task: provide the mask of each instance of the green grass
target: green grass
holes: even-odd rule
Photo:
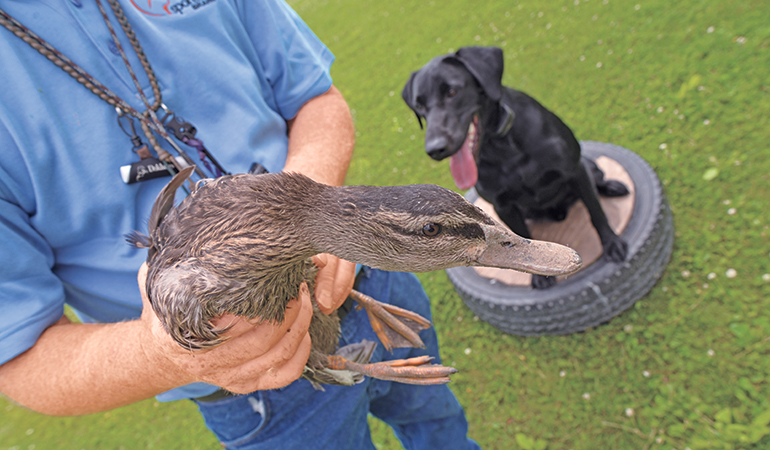
[[[454,1],[294,0],[292,5],[337,56],[332,75],[354,111],[358,148],[347,181],[352,184],[434,183],[453,188],[447,163],[433,162],[422,153],[423,134],[399,95],[408,75],[433,57],[467,45],[499,45],[506,53],[505,83],[529,93],[560,115],[581,139],[612,142],[640,153],[657,171],[674,212],[676,242],[672,259],[659,284],[630,310],[605,325],[570,336],[528,338],[506,335],[475,318],[454,292],[444,272],[421,275],[432,302],[444,360],[460,369],[451,386],[468,412],[471,435],[486,449],[770,449],[770,315],[770,283],[761,277],[770,272],[769,160],[770,124],[770,5],[764,0],[735,2],[642,0],[496,1]],[[218,448],[190,403],[158,404],[152,399],[117,411],[78,418],[46,418],[0,400],[0,449],[97,448]],[[372,419],[374,439],[380,449],[401,448],[386,426]],[[733,268],[738,276],[725,276]]]

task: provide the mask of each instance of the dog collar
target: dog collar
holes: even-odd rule
[[[502,110],[502,115],[499,126],[496,132],[498,136],[506,135],[510,130],[513,125],[515,118],[515,112],[511,109],[512,108],[503,101],[506,99],[502,99],[499,103]]]

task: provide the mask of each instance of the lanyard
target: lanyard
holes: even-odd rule
[[[153,133],[156,133],[169,143],[188,165],[195,166],[192,160],[169,136],[167,128],[173,132],[176,138],[197,149],[200,158],[209,171],[217,177],[227,173],[208,151],[200,140],[194,138],[195,127],[176,116],[163,105],[160,88],[153,70],[120,5],[117,0],[107,0],[138,57],[150,83],[155,99],[154,104],[150,104],[119,41],[118,37],[100,0],[95,0],[127,69],[145,106],[146,110],[142,114],[39,36],[0,9],[0,24],[32,47],[104,101],[117,108],[119,125],[121,116],[137,120],[140,124],[143,132],[160,159],[170,171],[170,166],[174,167],[178,172],[181,168],[178,161],[160,146]],[[165,113],[163,120],[159,119],[156,113],[162,107]],[[196,165],[196,174],[201,178],[208,178]],[[216,171],[212,170],[206,158],[214,164]],[[134,134],[131,139],[136,144],[138,137]]]

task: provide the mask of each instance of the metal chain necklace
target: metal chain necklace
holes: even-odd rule
[[[200,140],[194,139],[195,129],[192,125],[178,118],[163,105],[159,84],[152,68],[122,9],[117,0],[107,0],[133,48],[149,80],[155,100],[151,106],[113,28],[106,11],[100,0],[95,1],[127,69],[147,110],[141,113],[131,106],[75,63],[33,32],[0,9],[0,23],[15,35],[20,38],[104,101],[115,107],[119,115],[138,120],[145,135],[161,161],[180,170],[179,164],[176,159],[161,147],[154,136],[153,131],[166,140],[185,161],[190,166],[195,165],[191,158],[171,139],[166,129],[167,125],[179,140],[197,149],[204,165],[212,171],[206,158],[210,159],[216,168],[216,177],[227,173],[205,148]],[[162,107],[166,114],[162,121],[156,113]],[[208,177],[196,166],[196,173],[202,178]]]

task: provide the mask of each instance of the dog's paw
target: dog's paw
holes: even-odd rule
[[[627,243],[621,238],[615,235],[612,239],[608,239],[603,244],[604,257],[608,258],[610,261],[618,263],[625,261],[627,255],[628,247]]]
[[[626,185],[619,181],[615,180],[607,180],[601,185],[596,187],[601,195],[607,197],[618,197],[628,195],[629,191]]]
[[[531,285],[533,289],[544,289],[548,288],[552,286],[556,283],[556,277],[550,276],[537,275],[533,275]]]

